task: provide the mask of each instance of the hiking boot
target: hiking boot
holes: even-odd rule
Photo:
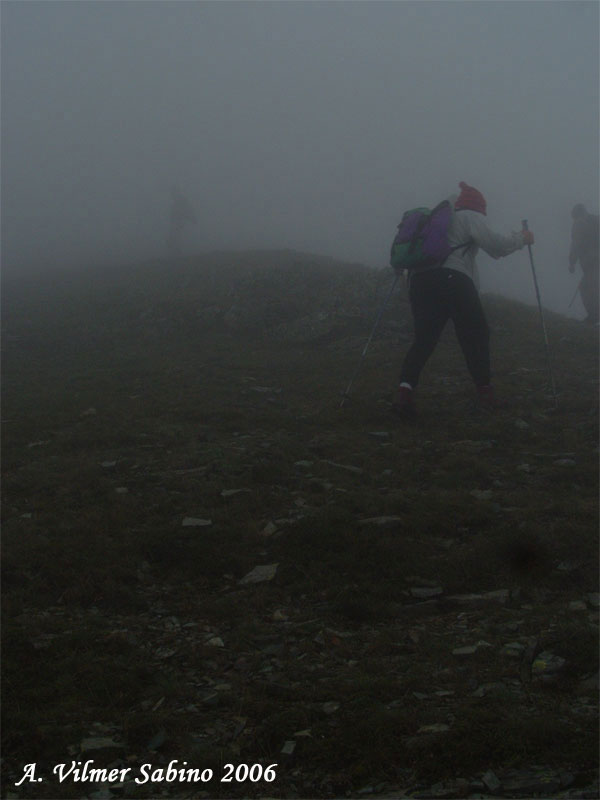
[[[392,404],[391,411],[397,415],[404,418],[416,418],[416,409],[414,401],[414,392],[412,388],[408,386],[402,385],[398,388],[398,393],[395,400]]]
[[[480,407],[487,410],[493,410],[508,408],[508,403],[503,400],[499,400],[495,395],[493,387],[489,385],[478,386],[477,388],[479,404]]]

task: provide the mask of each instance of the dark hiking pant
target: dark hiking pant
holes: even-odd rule
[[[598,322],[599,316],[599,275],[598,264],[596,263],[590,266],[586,265],[582,279],[580,283],[580,293],[583,304],[588,316],[588,321],[594,323]]]
[[[417,386],[421,371],[434,350],[448,319],[453,321],[457,338],[465,358],[468,369],[476,385],[481,386],[490,384],[489,329],[476,287],[470,277],[461,272],[443,268],[439,268],[413,275],[410,282],[410,301],[414,322],[414,340],[403,362],[400,381],[409,383],[413,388]]]

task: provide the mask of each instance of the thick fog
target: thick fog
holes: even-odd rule
[[[385,268],[396,225],[405,209],[435,203],[457,190],[461,179],[477,187],[488,200],[488,223],[498,231],[516,230],[525,216],[537,238],[533,250],[544,306],[582,317],[580,298],[567,310],[578,280],[567,271],[572,205],[582,203],[598,214],[599,150],[599,4],[595,2],[462,2],[252,2],[4,2],[2,6],[2,268],[11,270],[81,264],[81,268],[165,256],[171,186],[178,185],[196,207],[198,224],[186,232],[185,249],[189,254],[211,249],[292,248]],[[482,288],[536,303],[527,250],[498,261],[480,255]]]

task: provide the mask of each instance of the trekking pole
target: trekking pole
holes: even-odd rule
[[[558,404],[554,380],[551,364],[548,339],[542,307],[538,283],[534,265],[531,244],[527,245],[537,300],[545,344],[545,348],[548,372],[550,385],[552,392],[555,406],[559,405]],[[528,231],[528,223],[525,218],[522,222],[522,227],[524,231]]]
[[[377,328],[385,308],[395,288],[400,276],[401,275],[397,272],[391,287],[382,304],[377,315],[373,328],[362,352],[361,357],[357,366],[344,393],[342,395],[342,399],[340,404],[340,408],[343,407],[345,400],[349,398],[349,393],[354,381],[356,378],[366,355],[368,348]]]

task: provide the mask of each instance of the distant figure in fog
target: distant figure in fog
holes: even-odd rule
[[[597,324],[599,320],[599,219],[598,215],[589,214],[583,204],[576,204],[573,209],[571,214],[573,222],[569,258],[569,272],[574,273],[578,260],[583,274],[579,285],[579,289],[584,307],[587,313],[587,317],[584,321],[589,324]]]
[[[191,224],[196,224],[197,220],[193,207],[187,197],[183,195],[179,188],[174,186],[171,191],[171,202],[169,218],[169,231],[167,241],[167,247],[169,255],[176,256],[180,256],[182,252],[182,232],[186,225]]]

